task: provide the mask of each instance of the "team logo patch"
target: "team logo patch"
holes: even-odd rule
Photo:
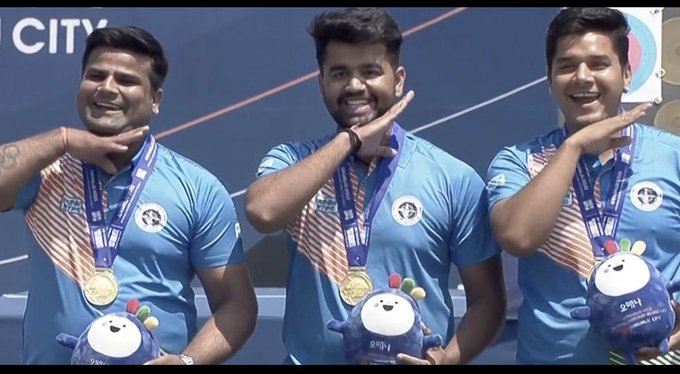
[[[327,196],[323,195],[322,193],[318,193],[315,197],[314,202],[314,208],[316,212],[329,213],[338,213],[337,201],[336,201],[335,197]]]
[[[167,214],[164,208],[157,204],[153,203],[147,203],[140,206],[135,213],[135,221],[139,228],[148,233],[155,233],[161,231],[167,223]]]
[[[656,183],[648,181],[644,181],[636,184],[632,187],[630,194],[630,199],[634,206],[643,211],[650,212],[656,210],[661,205],[663,198],[663,192],[659,186]]]
[[[78,215],[82,212],[83,205],[82,201],[78,198],[66,195],[64,195],[61,200],[60,207],[65,212],[73,214]]]
[[[402,196],[395,200],[391,210],[393,218],[400,224],[404,226],[411,226],[419,222],[422,217],[423,207],[421,202],[415,196]]]
[[[506,183],[506,179],[504,174],[499,174],[490,179],[486,187],[488,191],[492,191],[496,188],[502,186]]]

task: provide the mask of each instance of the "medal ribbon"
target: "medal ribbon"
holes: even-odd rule
[[[574,177],[572,181],[579,204],[581,215],[596,259],[607,256],[605,249],[605,243],[609,240],[613,240],[619,224],[626,190],[632,173],[632,165],[634,157],[635,135],[635,126],[630,126],[622,131],[622,135],[632,137],[632,142],[628,146],[617,149],[614,155],[613,180],[607,193],[603,211],[601,215],[596,202],[594,191],[594,185],[591,179],[585,160],[579,160]],[[566,138],[566,128],[562,135]]]
[[[90,240],[94,255],[96,268],[111,268],[117,254],[120,241],[128,221],[154,166],[157,156],[158,147],[154,137],[150,136],[143,149],[141,158],[133,170],[131,182],[124,191],[116,212],[109,226],[106,225],[106,219],[102,201],[102,189],[96,165],[88,163],[83,163],[83,172],[86,212],[89,228]]]
[[[388,142],[389,146],[397,151],[397,155],[392,158],[381,157],[377,169],[377,177],[374,194],[370,204],[368,215],[364,221],[365,235],[365,241],[362,241],[358,225],[358,220],[351,182],[349,156],[334,174],[335,191],[344,243],[347,253],[348,264],[350,268],[366,266],[372,221],[385,194],[388,186],[395,172],[401,153],[405,131],[395,122],[392,127],[392,132]]]

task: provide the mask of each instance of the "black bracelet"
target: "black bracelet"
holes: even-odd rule
[[[351,154],[356,154],[360,149],[362,145],[362,142],[359,137],[357,133],[353,130],[348,128],[345,128],[340,131],[342,132],[346,132],[349,134],[351,147]]]

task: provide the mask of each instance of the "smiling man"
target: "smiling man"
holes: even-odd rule
[[[231,197],[220,181],[202,167],[158,143],[149,132],[149,122],[159,113],[163,92],[162,86],[168,71],[168,63],[160,43],[145,30],[129,26],[97,29],[88,36],[82,60],[82,75],[77,100],[78,112],[86,130],[64,127],[26,139],[0,146],[0,211],[11,209],[23,210],[31,234],[29,253],[31,275],[23,331],[23,362],[29,364],[69,364],[72,351],[57,344],[56,336],[61,332],[78,337],[92,321],[103,314],[125,311],[128,300],[136,299],[150,307],[160,324],[154,333],[166,354],[150,363],[157,364],[218,364],[234,354],[253,332],[257,314],[257,304],[244,258],[239,224]],[[199,326],[191,281],[197,275],[201,281],[213,314],[203,327]]]
[[[486,216],[483,181],[471,167],[424,140],[406,132],[395,120],[413,98],[413,92],[405,92],[406,69],[400,65],[402,35],[394,19],[383,10],[368,7],[321,14],[314,19],[309,30],[315,41],[320,91],[329,114],[335,121],[335,131],[320,139],[304,142],[291,142],[274,147],[264,158],[258,170],[258,179],[248,188],[245,213],[255,228],[264,233],[286,230],[290,262],[283,336],[289,363],[310,364],[346,364],[340,334],[327,330],[326,323],[333,318],[343,320],[364,295],[373,289],[386,287],[389,275],[395,272],[412,278],[427,291],[427,297],[419,301],[424,323],[434,332],[446,338],[445,349],[430,349],[424,357],[398,356],[398,360],[406,364],[456,364],[469,362],[489,344],[503,325],[506,307],[499,248],[493,240]],[[448,283],[452,263],[458,267],[467,297],[467,312],[456,330]]]
[[[634,243],[633,249],[641,254],[669,280],[680,279],[680,220],[676,217],[680,207],[680,138],[652,127],[635,123],[651,105],[642,103],[629,111],[622,111],[621,98],[631,83],[631,67],[628,60],[628,25],[622,12],[609,8],[565,8],[552,20],[546,35],[546,58],[550,90],[565,118],[564,126],[525,143],[501,149],[488,169],[487,185],[491,223],[496,237],[504,250],[519,258],[519,285],[524,297],[518,313],[518,364],[607,364],[609,356],[607,346],[586,322],[572,319],[569,312],[586,304],[586,280],[595,262],[603,258],[622,243]],[[656,357],[660,352],[654,348],[643,348],[638,355],[639,359]],[[680,348],[680,337],[676,334],[671,337],[671,349]],[[640,198],[644,196],[656,196],[652,203]]]

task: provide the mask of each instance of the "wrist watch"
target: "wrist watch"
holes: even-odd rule
[[[179,356],[180,360],[186,365],[194,365],[194,359],[190,356],[187,355],[183,353],[182,352]]]

